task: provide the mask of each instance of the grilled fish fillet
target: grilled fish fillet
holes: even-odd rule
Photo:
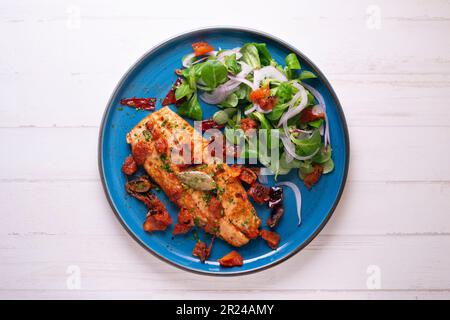
[[[215,164],[214,159],[206,152],[208,143],[198,132],[183,119],[166,106],[158,111],[151,114],[138,123],[127,135],[127,141],[131,146],[135,160],[144,167],[149,176],[157,183],[169,198],[180,208],[179,223],[183,212],[183,217],[192,217],[195,224],[207,232],[216,235],[232,245],[238,247],[246,244],[249,240],[258,236],[261,222],[253,206],[248,199],[245,190],[231,168],[225,164]],[[183,171],[183,166],[178,165],[170,150],[181,145],[187,145],[193,150],[193,141],[197,141],[204,154],[202,165],[190,167],[189,170],[202,171],[209,174],[215,180],[217,187],[216,192],[195,190],[180,181],[176,173]]]

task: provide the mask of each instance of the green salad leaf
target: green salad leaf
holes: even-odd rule
[[[279,103],[284,103],[289,102],[292,98],[296,89],[288,82],[282,82],[277,88],[276,94]]]
[[[300,70],[301,68],[300,63],[295,53],[291,53],[287,55],[285,59],[286,65],[286,67],[292,70]]]
[[[241,71],[241,67],[240,66],[237,62],[236,55],[235,53],[232,54],[228,56],[225,56],[224,61],[225,66],[227,67],[228,71],[235,75],[239,73]]]
[[[314,171],[314,167],[312,166],[311,161],[301,161],[299,167],[299,172],[298,170],[299,178],[302,180],[309,174],[313,172]]]
[[[255,68],[259,68],[261,67],[261,63],[258,50],[256,46],[255,45],[251,43],[246,43],[240,50],[241,55],[242,53],[242,61],[249,65],[250,67]]]
[[[194,89],[192,89],[188,83],[189,82],[183,81],[182,82],[175,92],[175,96],[176,100],[179,100],[185,97],[189,97],[190,96],[194,93]]]
[[[334,169],[334,163],[332,159],[331,158],[321,166],[323,166],[323,174],[326,174],[332,172]]]
[[[227,67],[223,64],[216,60],[206,60],[201,68],[201,72],[200,79],[204,85],[211,89],[213,89],[228,79],[227,74]]]
[[[313,79],[318,77],[312,72],[307,70],[306,70],[305,70],[301,72],[299,78],[300,80]]]
[[[305,139],[298,139],[291,136],[292,143],[293,142],[296,146],[296,153],[301,156],[307,156],[312,154],[322,145],[321,138],[319,130],[315,129],[317,130],[314,130],[310,137]]]
[[[270,65],[273,59],[265,43],[252,43],[256,48],[258,52],[259,58],[262,66],[266,66]]]
[[[330,161],[332,151],[330,146],[329,145],[325,148],[326,147],[321,148],[317,154],[312,158],[312,162],[321,164],[326,163],[329,159]]]
[[[236,94],[235,93],[231,93],[224,101],[219,104],[220,107],[227,108],[235,108],[237,105],[239,101],[239,100]]]
[[[195,92],[190,99],[185,102],[178,108],[178,112],[181,116],[185,116],[198,121],[202,120],[202,112],[201,108],[197,99],[197,95]]]

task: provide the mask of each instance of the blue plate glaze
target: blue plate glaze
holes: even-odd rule
[[[349,141],[346,123],[340,104],[333,90],[325,77],[312,62],[297,50],[284,42],[261,32],[237,28],[220,27],[204,29],[183,34],[165,42],[144,55],[124,76],[113,93],[105,112],[100,130],[99,145],[99,168],[106,195],[117,217],[132,237],[150,252],[162,259],[186,270],[205,274],[222,275],[237,275],[261,270],[286,260],[306,246],[322,229],[334,211],[343,190],[347,174],[349,161]],[[271,250],[261,238],[253,240],[247,245],[236,250],[245,258],[243,267],[221,268],[216,260],[235,248],[220,240],[216,240],[209,261],[202,263],[191,255],[195,240],[192,234],[172,238],[172,226],[165,232],[145,233],[142,226],[146,213],[146,208],[142,203],[128,196],[124,189],[125,177],[121,172],[122,161],[130,154],[130,149],[125,140],[126,135],[140,120],[148,115],[148,111],[140,111],[121,106],[119,102],[121,98],[137,97],[158,97],[157,109],[161,108],[161,102],[177,78],[173,71],[181,66],[181,58],[192,51],[191,44],[198,41],[206,41],[215,47],[225,49],[239,47],[248,42],[262,42],[266,43],[273,58],[283,65],[285,56],[292,51],[298,55],[302,67],[314,72],[320,78],[306,81],[320,91],[324,97],[327,107],[335,168],[333,172],[323,176],[311,190],[307,190],[297,175],[297,170],[292,170],[290,174],[278,179],[291,181],[299,185],[302,195],[302,224],[297,228],[297,220],[295,199],[291,190],[285,187],[285,214],[276,230],[282,236],[278,250]],[[161,191],[156,193],[167,207],[175,222],[178,210]],[[270,213],[266,206],[254,205],[264,225]],[[204,119],[210,118],[217,108],[200,102],[202,107]],[[199,237],[208,242],[210,236],[199,230]],[[275,182],[271,176],[268,183],[272,186]]]

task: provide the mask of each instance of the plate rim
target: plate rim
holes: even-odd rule
[[[342,196],[347,181],[350,158],[350,142],[347,123],[341,104],[334,90],[328,80],[319,68],[306,56],[298,49],[285,41],[277,37],[265,32],[251,28],[236,26],[221,25],[219,26],[210,26],[195,29],[175,35],[160,42],[146,52],[125,72],[116,85],[108,101],[102,116],[98,140],[98,168],[104,192],[110,206],[121,225],[133,239],[147,251],[159,259],[179,269],[201,275],[212,276],[237,276],[251,274],[265,270],[278,265],[292,257],[308,246],[315,237],[320,233],[331,218]],[[310,65],[312,70],[323,82],[331,97],[336,105],[339,117],[343,127],[345,144],[345,161],[343,178],[336,198],[331,208],[322,222],[310,236],[306,240],[285,256],[277,260],[248,270],[238,271],[222,272],[198,270],[175,262],[155,251],[141,240],[129,227],[121,217],[112,199],[105,179],[103,163],[103,135],[106,119],[112,108],[111,105],[120,88],[133,71],[152,54],[166,44],[187,36],[193,36],[204,31],[209,32],[226,31],[245,32],[258,36],[265,37],[283,46],[296,54]]]

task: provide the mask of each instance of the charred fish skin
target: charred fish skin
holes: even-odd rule
[[[127,135],[127,141],[130,145],[134,156],[141,161],[144,168],[151,178],[178,207],[192,214],[192,218],[198,226],[207,232],[217,236],[235,247],[243,246],[258,235],[261,222],[242,185],[239,180],[231,175],[231,171],[227,164],[214,164],[215,160],[206,152],[208,143],[196,130],[167,106],[157,111],[152,113],[138,123]],[[192,141],[197,141],[203,155],[202,163],[188,168],[192,170],[207,172],[215,180],[216,190],[197,190],[182,182],[178,175],[186,169],[173,161],[173,148],[182,145],[188,145],[192,148]]]

